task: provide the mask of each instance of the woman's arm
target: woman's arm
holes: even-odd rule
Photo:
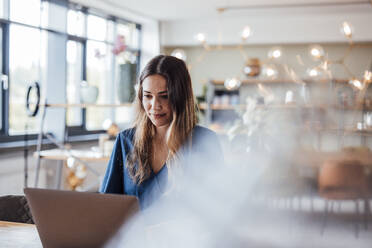
[[[101,193],[109,193],[124,194],[124,186],[123,173],[124,163],[123,156],[125,159],[125,155],[122,154],[126,152],[122,150],[123,145],[122,144],[123,140],[120,133],[119,133],[116,139],[110,160],[107,167],[106,171],[100,190]]]

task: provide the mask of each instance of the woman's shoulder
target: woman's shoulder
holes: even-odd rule
[[[124,130],[119,133],[118,137],[125,140],[129,140],[132,141],[135,133],[135,127],[131,127],[133,128],[129,128]]]
[[[195,136],[216,136],[217,134],[215,132],[208,128],[198,125],[197,125],[193,128],[192,135]]]

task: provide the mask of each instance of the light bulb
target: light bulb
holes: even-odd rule
[[[176,49],[172,51],[171,56],[173,56],[179,59],[186,61],[186,54],[184,50],[182,49]]]
[[[68,168],[73,169],[75,165],[75,158],[71,157],[68,157],[67,162],[67,164]]]
[[[348,38],[351,38],[352,37],[353,29],[351,25],[347,22],[346,21],[342,23],[341,30],[344,35]]]
[[[271,64],[272,65],[268,65],[264,66],[263,73],[264,76],[272,79],[276,78],[277,74],[278,76],[278,71],[275,65]]]
[[[204,33],[198,33],[195,37],[198,41],[202,43],[206,41],[206,37]]]
[[[268,57],[271,59],[277,59],[281,57],[282,53],[281,48],[279,47],[274,47],[270,49],[268,53]]]
[[[349,83],[360,90],[364,89],[363,88],[363,85],[360,80],[353,78],[355,79],[351,79],[349,82]]]
[[[251,35],[251,30],[250,26],[245,26],[241,34],[242,39],[245,40]]]
[[[85,167],[84,165],[80,165],[76,168],[75,175],[78,179],[83,179],[87,176],[87,172]]]
[[[103,131],[104,130],[110,129],[108,128],[113,124],[112,120],[108,118],[109,119],[105,119],[102,124]]]
[[[241,81],[239,79],[235,78],[229,78],[225,80],[224,85],[227,90],[234,90],[239,88],[241,84]]]
[[[370,82],[372,81],[372,72],[367,70],[366,70],[364,74],[364,79],[365,81]]]
[[[324,57],[324,50],[321,46],[317,45],[314,45],[309,47],[309,54],[315,59],[319,59],[323,57]]]
[[[310,68],[312,69],[308,69],[307,72],[310,77],[315,77],[319,76],[320,73],[318,69],[316,68]]]

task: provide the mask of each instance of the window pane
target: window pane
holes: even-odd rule
[[[110,103],[112,98],[113,79],[111,75],[112,73],[112,47],[103,42],[89,41],[87,43],[87,83],[92,86],[96,86],[98,89],[98,98],[97,103]],[[88,108],[86,120],[87,120],[86,126],[88,130],[97,129],[102,129],[102,124],[105,119],[110,118],[111,110],[108,108]]]
[[[36,26],[39,26],[40,22],[40,0],[11,0],[10,3],[10,19],[13,21],[24,23]]]
[[[25,27],[17,25],[10,25],[10,48],[9,55],[10,59],[9,92],[9,134],[13,135],[16,134],[23,134],[26,122],[28,124],[29,132],[33,132],[37,131],[37,118],[29,118],[26,113],[25,103],[26,97],[26,90],[29,84],[39,80],[40,76],[39,74],[40,68],[39,64],[40,58],[40,31],[37,29]]]
[[[137,29],[135,24],[131,23],[125,23],[127,24],[119,23],[118,22],[117,29],[117,33],[118,35],[122,35],[125,37],[125,41],[126,45],[132,48],[137,49],[138,47],[139,34],[139,30]]]
[[[1,78],[0,76],[0,131],[3,127],[2,126],[2,119],[3,115],[2,111],[3,109],[2,100],[3,102],[2,95],[3,87]],[[2,49],[0,49],[0,68],[2,68],[2,64],[3,58]],[[0,47],[2,47],[2,28],[0,28]],[[1,76],[1,73],[0,75]]]
[[[132,52],[126,51],[121,53],[115,57],[115,64],[116,78],[117,86],[115,90],[116,98],[118,103],[125,103],[134,100],[135,94],[134,86],[135,86],[137,78],[137,66],[138,54]],[[122,124],[131,122],[134,116],[133,109],[129,107],[121,107],[115,109],[115,123]]]
[[[66,14],[67,10],[66,7],[56,4],[52,2],[43,1],[41,4],[41,26],[49,29],[61,32],[66,32]]]
[[[133,30],[132,41],[131,46],[135,49],[139,49],[139,37],[140,33],[139,29],[135,28]]]
[[[98,40],[104,41],[106,39],[107,27],[107,21],[103,18],[96,16],[92,15],[88,15],[87,20],[87,34],[88,38]]]
[[[115,23],[112,21],[108,21],[107,24],[108,24],[107,27],[107,41],[113,43],[114,41],[114,33]]]
[[[6,12],[5,14],[6,5],[5,5],[7,1],[3,0],[0,0],[0,17],[6,19]]]
[[[80,96],[79,94],[80,84],[82,80],[82,56],[83,48],[82,44],[71,40],[67,42],[67,91],[66,89],[67,95],[67,103],[80,103]],[[68,108],[66,114],[66,121],[68,126],[78,126],[82,125],[82,110],[79,108]]]
[[[69,34],[79,36],[84,36],[85,18],[84,12],[72,10],[68,10],[67,19],[68,17],[68,25],[67,29]]]
[[[117,35],[124,36],[125,40],[125,44],[128,45],[130,44],[131,37],[131,33],[130,26],[127,24],[118,23],[117,26]]]

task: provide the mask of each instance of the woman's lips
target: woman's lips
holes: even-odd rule
[[[158,119],[163,117],[167,114],[163,113],[165,114],[152,114],[152,116],[156,119]]]

